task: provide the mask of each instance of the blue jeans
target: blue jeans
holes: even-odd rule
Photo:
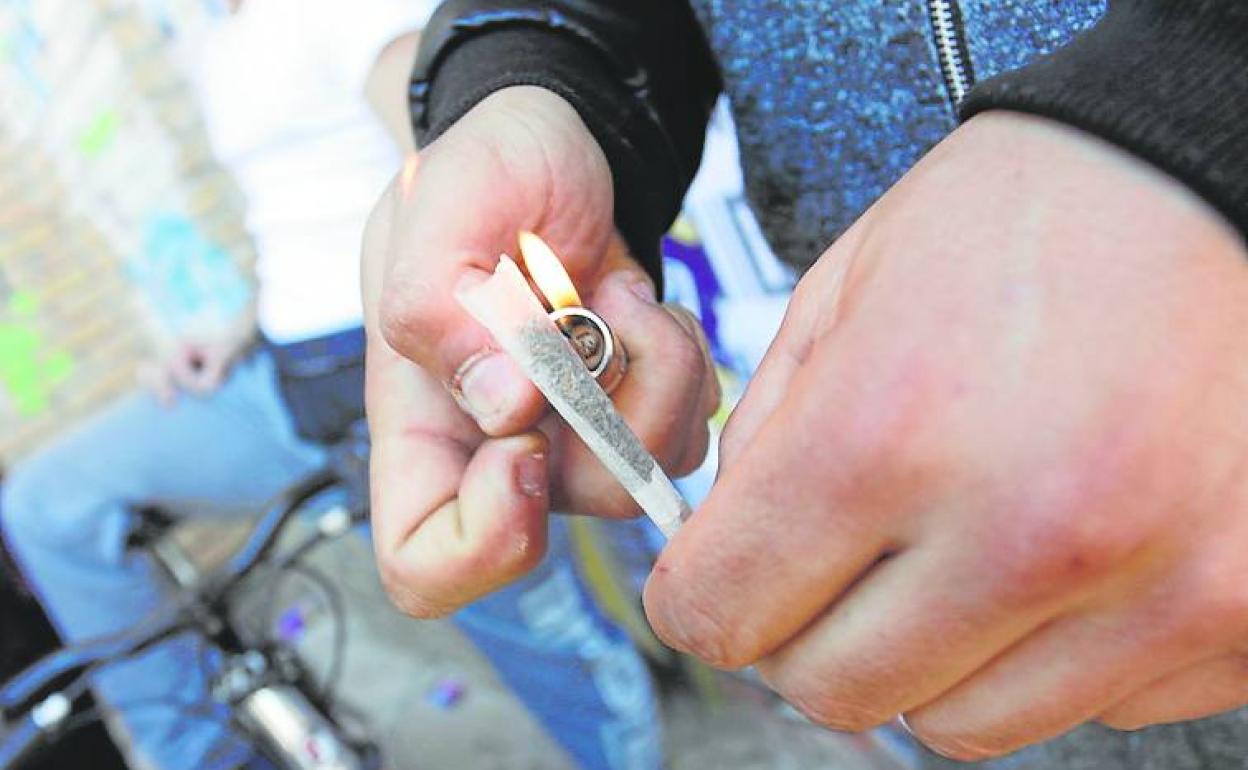
[[[651,770],[662,766],[661,733],[651,679],[642,659],[624,631],[600,613],[575,569],[566,518],[552,517],[548,557],[527,577],[457,612],[452,620],[492,662],[503,681],[518,694],[547,731],[551,732],[580,767],[619,770]],[[644,551],[646,520],[612,523],[615,533],[612,546],[625,557]]]
[[[182,396],[174,407],[165,409],[144,393],[126,397],[13,469],[4,486],[0,517],[9,547],[62,637],[70,642],[128,628],[150,613],[165,597],[165,587],[147,555],[126,549],[136,507],[153,504],[182,517],[253,515],[270,497],[325,462],[324,449],[297,438],[280,395],[271,356],[260,351],[241,363],[218,391],[205,398]],[[658,768],[658,728],[650,682],[636,652],[587,598],[572,567],[562,523],[552,524],[551,555],[534,574],[465,612],[459,621],[551,734],[584,768],[609,770]],[[185,636],[158,646],[140,657],[102,670],[93,681],[98,694],[120,713],[141,755],[163,770],[227,770],[248,761],[253,750],[231,735],[221,709],[203,709],[208,693],[199,661],[198,641]],[[572,641],[537,620],[549,601],[580,634]],[[634,691],[626,698],[607,686],[609,670],[629,679]],[[188,712],[170,701],[200,706]],[[529,678],[508,674],[523,667]]]

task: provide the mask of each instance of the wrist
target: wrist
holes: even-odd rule
[[[1013,110],[1054,119],[1100,137],[1171,175],[1210,203],[1239,230],[1241,238],[1248,234],[1248,126],[1243,119],[1241,106],[1248,97],[1248,81],[1243,76],[1243,41],[1248,32],[1248,14],[1240,2],[1177,3],[1166,0],[1127,0],[1111,4],[1103,20],[1062,49],[1023,68],[985,81],[971,92],[961,108],[965,119],[988,110]]]
[[[495,118],[522,126],[544,143],[555,147],[600,148],[599,144],[573,105],[560,94],[543,86],[529,85],[516,85],[503,88],[485,97],[473,110],[488,111]]]
[[[539,26],[501,26],[470,35],[430,33],[413,74],[411,93],[412,119],[421,146],[429,144],[481,103],[502,93],[503,103],[526,102],[533,92],[517,90],[526,87],[560,97],[562,103],[546,100],[559,115],[571,107],[606,159],[612,186],[615,224],[631,252],[658,284],[662,280],[658,242],[679,209],[683,189],[682,170],[671,139],[650,104],[639,98],[609,59],[579,36]],[[532,118],[533,109],[523,111]]]
[[[1185,231],[1197,242],[1219,241],[1218,251],[1245,252],[1242,238],[1219,210],[1185,183],[1129,151],[1096,134],[1058,120],[1000,108],[978,114],[956,131],[943,151],[974,154],[980,166],[997,165],[1012,179],[1020,197],[1011,204],[1018,211],[1036,210],[1039,205],[1053,210],[1068,209],[1068,215],[1057,220],[1084,229],[1092,218],[1105,227],[1122,229],[1124,252],[1134,241],[1140,250],[1150,248],[1149,240],[1162,230]],[[982,183],[971,178],[966,184]]]

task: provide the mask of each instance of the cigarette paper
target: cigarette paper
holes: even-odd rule
[[[612,402],[541,305],[518,266],[503,254],[493,276],[481,284],[456,295],[461,305],[491,333],[502,349],[511,356],[578,436],[631,495],[664,535],[670,538],[692,511],[662,469],[621,417]]]

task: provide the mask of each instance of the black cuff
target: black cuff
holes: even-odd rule
[[[673,144],[649,105],[628,88],[630,74],[618,72],[619,63],[609,60],[595,44],[579,38],[577,31],[547,27],[551,20],[509,15],[495,18],[479,28],[449,27],[445,39],[422,48],[413,77],[410,96],[413,124],[419,145],[428,144],[489,94],[508,86],[531,85],[547,88],[567,100],[576,110],[602,148],[612,170],[616,224],[634,256],[661,288],[662,270],[659,242],[678,210],[685,185]],[[470,23],[481,25],[480,18],[469,18]]]
[[[1134,153],[1182,181],[1220,210],[1248,238],[1248,2],[1237,0],[1112,0],[1108,13],[1097,25],[1057,52],[1026,67],[983,82],[969,94],[961,109],[963,120],[992,109],[1013,110],[1052,118],[1093,133]]]

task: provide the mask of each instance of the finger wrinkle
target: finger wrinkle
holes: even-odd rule
[[[737,668],[753,661],[740,662],[730,654],[730,631],[700,592],[689,590],[679,571],[664,563],[661,557],[647,584],[644,599],[657,634],[672,648],[689,653],[713,666],[721,668]]]
[[[423,339],[439,339],[442,335],[430,317],[430,311],[433,305],[432,286],[428,280],[403,280],[402,271],[396,266],[382,290],[378,316],[379,326],[382,338],[393,350],[406,355],[419,350]]]
[[[399,434],[388,437],[389,441],[396,441],[411,445],[427,445],[431,448],[438,448],[459,454],[466,459],[471,456],[479,440],[470,441],[466,439],[447,434],[444,430],[418,425],[406,425],[401,428]],[[378,443],[385,441],[384,437],[379,437]]]
[[[872,729],[891,721],[895,715],[880,712],[865,703],[852,702],[832,697],[827,692],[813,692],[808,690],[803,694],[785,695],[786,699],[800,712],[813,722],[834,730],[856,733]]]
[[[912,735],[921,743],[932,751],[946,758],[961,762],[975,762],[990,759],[1008,753],[1008,749],[989,746],[967,737],[946,735],[927,735],[922,730],[917,728],[910,722]]]
[[[452,515],[452,524],[456,534],[457,540],[462,541],[464,537],[464,529],[458,503],[458,491],[452,489],[443,496],[435,499],[427,508],[423,514],[417,516],[408,522],[407,526],[397,532],[395,537],[389,546],[390,551],[397,554],[409,543],[420,537],[420,530],[427,522],[449,506],[456,508]],[[386,510],[385,504],[379,501],[374,507],[378,510]]]

